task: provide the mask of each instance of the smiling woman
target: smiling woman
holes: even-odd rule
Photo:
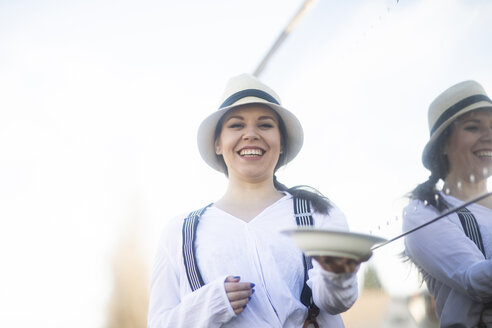
[[[149,312],[149,327],[302,327],[311,323],[318,327],[344,327],[340,314],[350,308],[357,298],[357,265],[364,260],[340,257],[317,256],[313,262],[304,256],[291,239],[280,232],[298,226],[347,230],[347,223],[341,211],[325,197],[313,191],[286,187],[276,180],[275,173],[278,168],[294,158],[302,147],[303,131],[298,119],[280,104],[278,96],[269,87],[250,75],[244,74],[230,79],[218,111],[208,116],[202,123],[198,132],[198,142],[201,155],[207,164],[228,176],[228,186],[223,196],[212,204],[187,216],[179,216],[170,222],[161,239],[152,279]]]
[[[464,81],[449,88],[436,98],[429,108],[429,125],[431,137],[423,152],[423,163],[431,172],[429,179],[415,188],[412,193],[413,202],[405,209],[404,230],[407,231],[427,221],[446,209],[459,206],[470,199],[487,193],[486,179],[492,174],[492,102],[481,85],[474,81]],[[406,253],[419,268],[423,275],[429,290],[436,300],[436,308],[442,327],[492,327],[492,321],[492,221],[492,198],[488,197],[457,212],[449,215],[444,219],[406,236]],[[437,190],[435,185],[440,178],[444,181],[443,192]]]

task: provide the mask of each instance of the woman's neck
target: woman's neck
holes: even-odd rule
[[[254,183],[239,181],[230,178],[227,190],[226,191],[222,198],[215,202],[215,206],[235,216],[248,222],[259,214],[266,208],[284,196],[284,194],[276,190],[273,184],[273,180]]]
[[[487,193],[487,179],[481,179],[477,181],[471,180],[463,180],[457,179],[454,177],[447,176],[445,180],[443,190],[445,193],[463,201],[469,201],[486,193]],[[478,203],[487,207],[492,208],[492,197],[488,197],[478,202]]]

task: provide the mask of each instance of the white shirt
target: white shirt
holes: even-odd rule
[[[304,281],[304,270],[301,251],[297,248],[289,237],[280,233],[281,230],[296,228],[296,224],[294,214],[292,196],[288,194],[268,207],[250,222],[243,221],[213,206],[207,209],[200,219],[198,226],[195,246],[198,266],[206,285],[192,293],[190,288],[183,263],[181,234],[184,215],[171,220],[164,230],[157,252],[151,283],[148,326],[152,328],[177,327],[301,327],[307,315],[307,309],[299,300]],[[321,310],[318,321],[321,327],[345,327],[339,314],[347,310],[356,300],[358,291],[356,274],[336,274],[323,270],[315,260],[309,273],[308,285],[312,288],[314,301]],[[224,289],[224,281],[227,276],[240,276],[242,282],[251,282],[255,284],[255,292],[244,311],[235,316]],[[314,214],[315,227],[344,230],[349,230],[344,216],[338,208],[333,207],[328,215]]]
[[[441,327],[469,327],[473,327],[478,323],[483,303],[492,302],[492,263],[490,259],[492,255],[492,210],[478,204],[474,204],[467,207],[473,214],[477,220],[482,237],[486,254],[486,259],[472,240],[465,235],[461,224],[458,215],[454,213],[440,220],[410,234],[405,238],[406,253],[419,268],[423,275],[429,290],[434,296],[436,303],[436,310],[441,322]],[[438,211],[432,206],[425,206],[422,201],[414,200],[405,209],[403,220],[403,231],[407,231],[438,216]],[[464,203],[456,198],[440,194],[453,208]],[[484,312],[484,321],[488,327],[492,327],[492,310]]]

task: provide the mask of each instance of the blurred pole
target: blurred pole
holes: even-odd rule
[[[273,55],[281,45],[283,42],[296,26],[304,15],[310,10],[317,0],[305,0],[303,4],[281,33],[266,55],[260,63],[254,72],[253,75],[257,77],[262,73],[268,62]]]

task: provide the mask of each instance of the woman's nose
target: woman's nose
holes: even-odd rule
[[[247,127],[244,132],[243,137],[245,140],[254,139],[258,139],[259,137],[258,131],[257,131],[256,127],[252,126],[248,127]]]
[[[492,127],[486,128],[483,132],[481,139],[484,141],[492,142]]]

